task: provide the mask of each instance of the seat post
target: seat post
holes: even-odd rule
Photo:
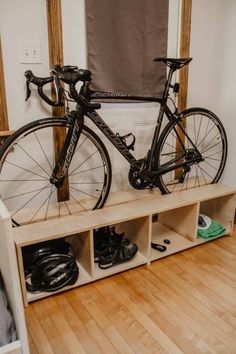
[[[170,66],[170,68],[167,79],[165,84],[165,88],[163,93],[163,97],[162,97],[164,101],[166,101],[168,97],[168,94],[172,78],[174,71],[175,73],[176,68],[174,66]]]

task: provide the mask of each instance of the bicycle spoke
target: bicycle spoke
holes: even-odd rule
[[[182,185],[181,192],[183,190],[186,183],[186,179],[187,181],[186,177],[189,172],[185,175],[184,181]]]
[[[100,168],[104,168],[104,165],[103,165],[96,167],[81,171],[76,173],[70,174],[68,174],[68,176],[72,176],[87,172]]]
[[[23,179],[25,180],[19,179],[10,180],[8,179],[6,180],[5,178],[4,180],[0,180],[0,182],[34,182],[38,181],[36,182],[40,181],[43,182],[48,181],[48,179],[44,180],[46,179]]]
[[[204,138],[199,142],[201,143],[198,143],[197,147],[199,147],[203,142],[203,146],[205,141],[205,140],[208,135],[209,135],[213,128],[214,129],[215,128],[214,124],[208,132],[207,132],[209,124],[209,120],[208,122],[205,135]]]
[[[99,198],[93,195],[83,191],[74,187],[71,187],[71,189],[75,190],[89,196],[95,199],[97,199]]]
[[[71,213],[69,208],[66,202],[64,202],[65,205],[69,213],[69,215],[72,215],[72,213]]]
[[[47,215],[49,207],[51,197],[53,193],[56,189],[56,187],[53,192],[53,188],[55,186],[52,185],[51,189],[51,193],[49,198],[48,201],[47,207],[44,220],[48,219],[47,218]]]
[[[175,147],[169,143],[166,142],[166,146],[167,145],[173,149],[174,151]]]
[[[174,187],[173,187],[171,192],[173,192],[175,189],[178,184],[179,186],[179,181],[178,181],[172,185],[174,185]]]
[[[38,167],[44,172],[46,173],[48,177],[50,177],[47,171],[41,167],[37,161],[27,152],[25,150],[19,143],[15,144],[28,156],[31,160],[35,162]]]
[[[25,195],[33,193],[41,190],[43,188],[40,188],[30,191],[15,195],[16,196],[11,196],[4,199],[2,200],[5,201],[16,198],[21,196],[25,196]],[[46,187],[49,188],[50,188],[50,186]]]
[[[58,215],[60,219],[61,215],[60,210],[60,202],[56,203],[58,204],[58,214],[60,215]]]
[[[201,126],[203,117],[201,114],[201,118],[198,131],[197,136],[196,142],[195,144],[197,147],[198,143],[198,140]]]
[[[72,175],[74,171],[75,172],[77,170],[85,163],[93,156],[99,151],[97,150],[92,154],[82,163],[74,169],[71,173]]]
[[[170,191],[174,192],[173,191],[178,184],[179,184],[179,180],[177,180],[177,181],[173,183],[173,182],[165,184],[168,186],[172,186],[173,184],[174,188]]]
[[[162,156],[176,155],[175,156],[178,154],[182,154],[184,152],[180,151],[176,152],[175,151],[170,153],[164,153],[160,155]]]
[[[86,211],[89,210],[85,208],[75,197],[71,194],[72,199],[80,206]]]
[[[7,161],[7,163],[16,167],[32,174],[40,177],[44,179],[44,180],[48,180],[48,178],[41,175],[37,173],[31,171],[25,168],[22,168],[24,167],[18,165],[5,160],[6,163]]]
[[[208,159],[216,161],[222,161],[219,159],[213,158],[208,156],[204,156],[205,159]]]
[[[196,136],[196,118],[194,114],[193,118],[194,116],[194,131],[195,143],[197,139]]]
[[[213,148],[218,145],[222,143],[220,142],[217,143],[206,150],[203,152],[205,153]]]
[[[196,166],[197,165],[194,165],[195,167],[196,176],[195,181],[194,187],[196,187],[196,183],[198,180],[198,186],[200,186],[199,178],[198,174],[198,170]]]
[[[32,223],[33,220],[38,213],[50,198],[52,193],[53,193],[52,190],[50,194],[42,204],[36,211],[31,219],[30,218],[29,224]],[[53,187],[52,185],[52,187],[51,190]]]
[[[212,176],[208,173],[199,165],[200,170],[202,173],[202,171],[207,175],[209,176],[212,181]]]
[[[210,142],[206,145],[204,145],[206,146],[202,145],[202,151],[203,149],[203,146],[204,148],[205,149],[207,149],[209,145],[213,142],[214,139],[218,139],[220,137],[219,133],[217,133]],[[203,153],[207,150],[205,150],[203,151],[201,152]]]
[[[185,176],[185,180],[184,183],[186,186],[185,190],[189,189],[188,188],[189,182],[190,171],[188,171]]]
[[[75,153],[79,150],[84,143],[88,138],[86,137],[80,145],[76,148]]]
[[[201,173],[204,179],[206,184],[207,184],[207,182],[203,173],[204,170],[199,166],[200,170]]]
[[[11,216],[14,216],[15,215],[27,205],[36,197],[44,190],[50,185],[50,183],[45,187],[29,200],[22,206],[15,211]]]
[[[53,170],[53,169],[52,165],[51,165],[49,160],[40,142],[36,133],[35,131],[34,134],[42,151],[44,155],[46,160],[48,163],[51,170]]]
[[[208,156],[203,156],[206,158],[213,158],[211,157],[217,155],[222,154],[222,150],[221,150],[217,152],[215,152],[215,153]]]
[[[104,182],[103,181],[99,182],[100,181],[96,182],[97,181],[93,182],[70,182],[70,185],[77,184],[86,184],[84,185],[91,184],[103,184]]]
[[[216,170],[217,170],[217,168],[209,163],[209,162],[205,160],[204,163],[206,163],[210,166]]]

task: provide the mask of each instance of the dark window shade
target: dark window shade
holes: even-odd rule
[[[169,0],[86,0],[87,45],[88,47],[88,68],[92,71],[93,77],[93,88],[106,91],[114,91],[132,94],[147,95],[155,95],[159,96],[163,90],[163,86],[166,76],[166,69],[164,65],[160,63],[154,63],[153,59],[157,57],[165,57],[167,53],[168,17],[168,12]]]

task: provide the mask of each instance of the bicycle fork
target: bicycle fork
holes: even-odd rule
[[[63,185],[65,177],[67,176],[69,167],[77,145],[78,141],[80,137],[84,122],[84,114],[80,111],[71,111],[69,117],[68,116],[70,125],[62,148],[60,152],[59,157],[55,164],[55,166],[52,172],[50,179],[51,184],[55,185],[56,188],[61,188]]]

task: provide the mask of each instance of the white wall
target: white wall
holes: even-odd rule
[[[236,148],[236,119],[236,92],[235,88],[236,76],[235,66],[236,50],[235,42],[236,34],[236,23],[235,19],[236,9],[236,0],[230,0],[225,1],[219,0],[193,0],[192,26],[191,37],[191,55],[194,59],[190,66],[190,76],[189,80],[188,103],[189,106],[203,106],[207,107],[216,113],[222,121],[225,127],[228,138],[229,148],[229,153],[227,163],[222,180],[224,183],[236,186],[236,166],[235,162]]]
[[[50,115],[50,107],[45,104],[39,99],[37,94],[33,91],[29,101],[25,104],[25,79],[23,74],[25,70],[30,69],[38,76],[49,76],[48,56],[47,18],[46,13],[46,0],[0,0],[0,21],[7,99],[10,129],[16,129],[30,121]],[[153,130],[157,115],[157,105],[150,103],[143,104],[104,104],[101,114],[115,132],[119,132],[122,135],[132,131],[137,137],[137,148],[135,155],[140,158],[144,156],[152,138]],[[64,63],[67,64],[77,65],[82,68],[86,67],[85,11],[84,0],[62,0],[62,19],[63,31]],[[41,44],[42,64],[28,64],[19,64],[18,45],[18,40],[39,40]],[[179,0],[170,0],[168,48],[168,56],[177,56],[179,17]],[[127,175],[129,166],[125,160],[115,152],[112,146],[106,141],[108,149],[112,156],[114,174],[113,189],[128,188]]]
[[[226,129],[229,142],[229,157],[222,181],[236,186],[236,168],[234,163],[236,150],[235,127],[235,112],[236,92],[235,88],[236,76],[235,66],[236,48],[235,44],[236,32],[236,0],[193,0],[191,40],[190,54],[194,58],[190,65],[188,100],[188,106],[204,106],[212,110],[221,118]],[[8,109],[10,128],[15,129],[30,121],[43,117],[49,116],[51,109],[39,99],[37,94],[33,92],[29,101],[25,104],[25,79],[23,74],[25,70],[30,69],[37,75],[45,76],[49,75],[46,0],[0,0],[0,27],[2,43]],[[154,104],[141,104],[103,105],[101,113],[115,131],[119,131],[121,135],[133,130],[137,138],[136,157],[142,157],[152,136],[152,131],[156,118],[156,108]],[[85,15],[84,0],[62,0],[62,7],[64,58],[65,64],[74,64],[80,67],[86,67]],[[40,40],[42,64],[19,64],[18,40]],[[179,0],[170,0],[168,50],[168,56],[178,56]],[[115,178],[114,188],[128,188],[127,179],[128,165],[124,159],[117,155],[108,142],[108,148],[112,155]],[[119,172],[124,169],[123,173]]]
[[[46,0],[0,0],[0,29],[1,35],[3,56],[6,90],[8,114],[10,129],[16,129],[26,123],[40,118],[43,116],[48,116],[50,111],[47,106],[42,103],[34,93],[30,99],[26,104],[25,99],[25,82],[24,71],[30,69],[39,76],[48,76],[49,71],[48,56],[47,22],[46,11]],[[39,40],[41,43],[41,50],[42,64],[20,64],[18,49],[18,40]]]
[[[236,169],[234,161],[234,156],[236,151],[235,126],[235,103],[236,99],[235,88],[236,77],[235,67],[236,47],[234,43],[236,36],[236,23],[235,19],[236,7],[236,0],[193,0],[191,43],[190,53],[193,58],[190,67],[188,101],[188,106],[204,106],[214,111],[222,120],[226,129],[229,141],[229,156],[223,179],[225,183],[236,185]],[[45,76],[49,75],[46,0],[0,0],[0,25],[3,53],[9,121],[11,129],[16,129],[27,122],[50,115],[50,108],[39,100],[37,94],[33,93],[29,101],[25,104],[25,79],[23,74],[25,70],[30,69],[38,75]],[[156,118],[156,110],[154,104],[146,104],[138,105],[129,104],[125,105],[104,105],[101,112],[110,125],[122,134],[134,129],[140,142],[140,147],[135,154],[141,157],[148,141],[151,137],[151,131]],[[81,67],[86,67],[85,13],[84,0],[62,0],[64,59],[66,64],[75,64]],[[42,64],[19,64],[18,47],[18,41],[23,39],[39,40],[41,45]],[[179,0],[170,0],[168,51],[168,55],[177,57],[178,39]],[[116,155],[113,160],[117,160],[115,164],[116,176],[118,185],[125,183],[126,177],[118,174],[121,164],[128,168],[127,164]],[[142,132],[145,127],[146,137],[144,140]],[[109,150],[113,150],[109,145]]]

